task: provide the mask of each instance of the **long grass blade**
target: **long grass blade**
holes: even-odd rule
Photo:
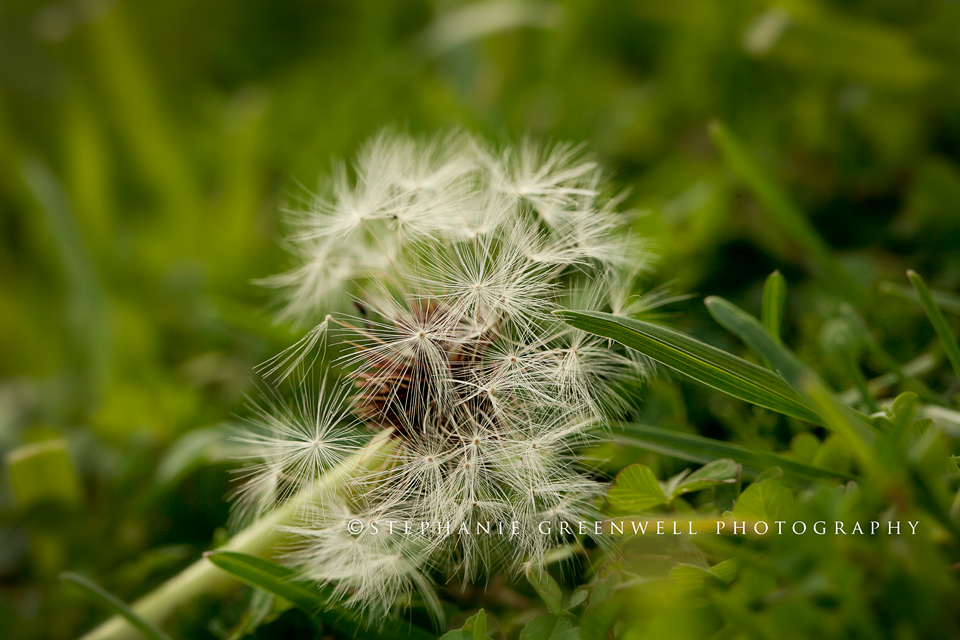
[[[873,442],[875,435],[866,423],[866,417],[833,399],[827,387],[814,372],[801,362],[777,340],[771,337],[757,319],[722,298],[711,296],[704,301],[713,318],[726,329],[741,339],[753,350],[766,359],[790,386],[811,405],[820,408],[817,399],[831,399],[830,415],[840,415],[844,417],[843,422],[831,423],[822,412],[818,411],[825,423],[849,439],[861,456],[870,456],[865,445]],[[807,395],[814,390],[816,395]]]
[[[782,469],[785,477],[795,482],[804,483],[827,480],[850,480],[855,478],[847,474],[804,463],[773,453],[751,449],[738,445],[691,434],[634,423],[614,424],[617,441],[630,446],[634,446],[665,455],[700,464],[706,464],[715,460],[729,458],[741,464],[743,475],[754,478],[767,469],[777,467]]]
[[[761,319],[763,325],[771,336],[779,340],[781,335],[782,318],[786,300],[786,280],[778,269],[768,276],[765,282],[762,296]]]
[[[943,345],[946,355],[958,377],[960,377],[960,347],[952,334],[942,313],[933,298],[923,278],[917,273],[911,270],[907,274],[916,292],[921,304]]]
[[[948,311],[956,314],[960,314],[960,296],[949,292],[938,290],[930,289],[930,293],[932,298],[943,311]],[[917,303],[921,302],[919,297],[914,289],[890,282],[881,282],[878,286],[879,292]]]
[[[638,320],[597,312],[564,311],[554,313],[570,325],[593,334],[611,339],[639,352],[676,371],[698,382],[739,399],[811,423],[822,424],[822,420],[800,395],[775,373],[676,331]]]
[[[323,623],[349,637],[376,640],[380,638],[401,638],[409,640],[425,640],[435,638],[432,634],[415,626],[399,622],[389,623],[381,630],[371,629],[357,613],[339,604],[332,588],[323,586],[307,586],[296,580],[296,572],[267,560],[246,554],[228,551],[215,551],[205,554],[210,562],[245,583],[286,599],[305,612],[320,619]]]
[[[60,576],[61,581],[72,585],[81,590],[93,601],[112,613],[124,618],[148,640],[170,640],[169,636],[149,623],[135,612],[125,603],[105,590],[95,583],[84,576],[71,572],[63,572]]]

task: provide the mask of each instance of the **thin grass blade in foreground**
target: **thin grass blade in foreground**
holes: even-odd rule
[[[578,329],[613,340],[633,349],[682,374],[710,387],[747,402],[814,424],[823,424],[822,420],[800,395],[775,373],[674,330],[638,320],[600,312],[563,311],[553,312],[558,317]]]
[[[813,391],[822,392],[824,396],[832,397],[831,392],[823,381],[779,342],[770,336],[758,320],[721,297],[711,296],[704,300],[711,315],[719,324],[742,340],[755,352],[769,362],[772,366],[790,386],[816,406],[815,402],[808,392]],[[840,434],[853,441],[854,447],[859,450],[863,449],[863,443],[871,443],[874,439],[874,434],[865,421],[865,417],[839,402],[833,401],[830,405],[835,405],[837,410],[847,418],[843,424],[852,426],[848,432],[844,427]],[[820,415],[826,417],[821,410]]]
[[[922,306],[942,343],[947,356],[956,374],[960,378],[960,347],[950,330],[943,315],[932,296],[923,278],[916,271],[909,270],[907,274],[916,292]]]
[[[890,295],[901,299],[919,303],[920,300],[915,290],[892,282],[883,281],[879,283],[878,288],[881,293]],[[960,314],[960,296],[949,292],[938,290],[930,290],[931,296],[941,309],[956,314]]]
[[[59,576],[63,582],[71,584],[80,589],[90,598],[108,610],[121,617],[140,632],[149,640],[171,640],[168,636],[138,615],[125,603],[83,576],[72,572],[65,572]]]
[[[770,467],[782,468],[785,477],[800,483],[839,479],[843,481],[854,480],[855,476],[801,462],[783,456],[693,434],[684,433],[635,423],[613,425],[616,441],[629,446],[633,446],[696,463],[705,464],[723,458],[733,459],[742,465],[743,476],[755,477]]]
[[[340,605],[331,587],[325,585],[305,584],[296,581],[297,575],[295,571],[258,557],[231,551],[215,551],[204,554],[212,563],[245,583],[265,590],[289,601],[309,615],[317,617],[326,625],[350,637],[371,640],[386,637],[408,640],[428,640],[436,637],[415,625],[398,622],[388,624],[380,631],[370,628],[361,617],[354,612]]]
[[[293,522],[304,505],[313,503],[317,496],[335,489],[356,471],[377,466],[391,443],[389,430],[385,430],[371,439],[369,443],[341,465],[320,478],[312,490],[307,490],[235,536],[221,550],[239,552],[256,556],[268,556],[287,536],[280,528]],[[132,610],[147,623],[156,625],[162,623],[176,608],[200,595],[223,589],[230,585],[230,576],[204,557],[132,605]],[[136,630],[126,619],[115,615],[85,635],[81,640],[133,640],[139,638]]]

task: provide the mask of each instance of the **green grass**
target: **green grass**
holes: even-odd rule
[[[301,330],[272,322],[270,294],[250,282],[286,268],[279,219],[281,208],[301,205],[335,158],[351,157],[359,142],[386,125],[424,133],[456,125],[495,139],[524,135],[586,143],[627,193],[624,205],[649,212],[636,225],[657,246],[662,261],[642,284],[699,294],[668,306],[641,343],[613,337],[663,363],[607,443],[588,452],[607,479],[638,462],[664,487],[694,466],[728,458],[739,464],[739,477],[658,505],[642,517],[717,519],[772,502],[784,520],[868,522],[888,517],[921,522],[915,536],[703,536],[671,549],[653,537],[630,541],[615,564],[595,549],[545,575],[492,582],[486,591],[449,586],[441,593],[450,628],[470,637],[604,637],[614,626],[624,638],[958,638],[958,450],[948,418],[960,409],[958,297],[960,278],[960,3],[939,0],[757,3],[752,0],[664,2],[429,3],[370,0],[349,3],[227,2],[116,3],[103,10],[23,0],[0,6],[0,11],[0,301],[0,627],[12,638],[73,640],[103,621],[108,611],[148,594],[230,538],[228,497],[236,467],[223,431],[245,414],[244,394],[255,394],[253,367],[296,341]],[[324,621],[223,576],[217,592],[189,597],[159,627],[171,639],[315,637]],[[68,588],[57,577],[64,571],[87,576],[97,591]],[[413,623],[431,628],[420,603],[411,602]]]

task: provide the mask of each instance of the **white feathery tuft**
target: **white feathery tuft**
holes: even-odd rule
[[[383,132],[362,149],[351,171],[342,164],[305,210],[291,214],[289,245],[299,265],[263,283],[283,290],[283,318],[315,325],[300,341],[263,365],[265,374],[278,378],[309,369],[317,359],[344,372],[337,382],[324,381],[311,396],[307,373],[299,380],[303,393],[291,408],[275,399],[255,412],[254,427],[236,438],[250,450],[237,500],[240,514],[258,515],[310,487],[321,475],[361,447],[364,431],[391,428],[395,446],[382,464],[314,503],[289,530],[297,542],[286,558],[308,578],[332,585],[346,602],[383,617],[415,591],[439,620],[443,616],[433,585],[436,578],[484,579],[495,571],[537,566],[556,545],[576,541],[554,527],[544,536],[537,525],[596,519],[596,503],[604,487],[579,466],[576,450],[596,437],[605,418],[623,407],[618,391],[623,382],[649,373],[649,363],[606,341],[557,323],[550,312],[565,306],[627,314],[653,309],[666,296],[656,293],[649,302],[632,294],[637,277],[649,269],[654,258],[644,242],[629,233],[632,216],[616,212],[615,201],[605,197],[601,171],[577,146],[542,146],[529,141],[499,150],[460,132],[426,140]],[[400,532],[374,534],[375,527],[400,522]],[[347,530],[351,519],[363,523],[362,533]],[[359,314],[339,314],[351,300]]]

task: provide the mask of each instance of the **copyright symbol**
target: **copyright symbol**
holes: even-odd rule
[[[347,530],[350,534],[354,535],[358,535],[362,532],[364,527],[362,521],[358,519],[353,519],[348,522],[347,526]]]

